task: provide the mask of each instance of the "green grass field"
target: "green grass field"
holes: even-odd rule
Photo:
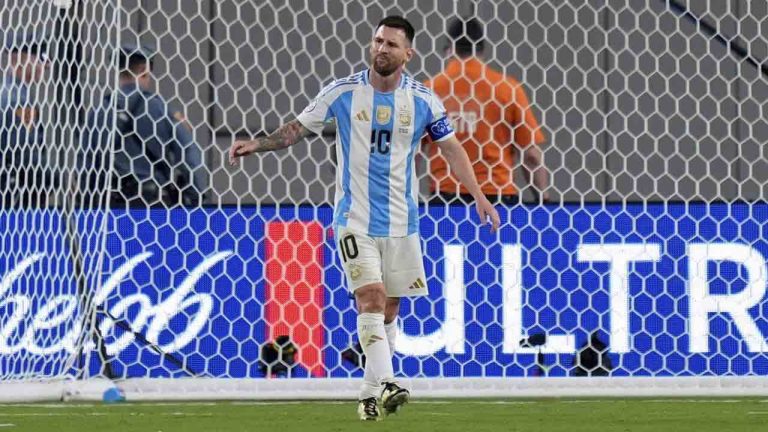
[[[44,404],[14,404],[0,405],[0,431],[122,432],[145,431],[157,432],[238,431],[310,432],[329,431],[567,431],[694,431],[698,432],[753,431],[768,430],[768,400],[748,399],[549,399],[545,400],[416,400],[406,406],[399,415],[387,417],[378,423],[357,421],[354,402],[224,402],[88,404],[72,403]]]

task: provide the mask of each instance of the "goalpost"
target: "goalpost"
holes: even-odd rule
[[[87,177],[108,178],[110,168],[104,161],[93,158],[79,142],[89,133],[111,134],[112,126],[105,126],[98,130],[85,131],[85,115],[111,93],[116,81],[116,37],[118,30],[118,10],[114,2],[56,1],[46,2],[7,2],[0,13],[2,49],[2,121],[0,125],[1,156],[0,177],[2,201],[0,216],[2,246],[0,250],[0,321],[0,376],[4,400],[61,399],[63,380],[83,378],[91,358],[103,363],[105,357],[103,338],[94,338],[95,324],[90,313],[94,289],[102,281],[102,253],[108,221],[106,202],[108,190],[104,184],[86,182]],[[104,364],[96,368],[101,372],[109,372],[109,366]]]
[[[473,206],[430,204],[429,148],[421,149],[417,159],[421,231],[430,296],[402,304],[394,371],[418,396],[468,397],[768,395],[768,347],[766,170],[763,144],[768,135],[768,82],[762,72],[768,44],[763,31],[768,12],[756,2],[696,2],[532,1],[396,1],[392,7],[344,1],[208,0],[197,2],[161,1],[157,9],[140,0],[15,1],[7,2],[0,14],[4,82],[0,98],[18,94],[21,80],[29,96],[1,106],[0,147],[0,401],[100,399],[115,386],[130,400],[355,398],[362,376],[353,302],[348,298],[331,227],[335,161],[331,157],[332,136],[314,137],[285,151],[248,158],[240,169],[227,167],[225,153],[234,138],[269,133],[299,112],[327,82],[365,68],[372,26],[383,16],[400,12],[416,25],[416,56],[407,69],[419,81],[435,75],[444,67],[445,27],[451,18],[475,16],[485,25],[485,62],[521,82],[547,138],[542,150],[550,179],[551,203],[536,202],[520,177],[523,204],[498,207],[504,224],[497,236],[478,225]],[[115,204],[111,179],[130,176],[110,164],[125,148],[91,148],[95,134],[114,144],[119,129],[113,121],[89,124],[89,114],[103,107],[117,117],[118,49],[134,40],[155,50],[152,88],[169,104],[168,115],[193,138],[180,155],[167,155],[172,179],[196,177],[206,185],[204,203],[192,206]],[[27,83],[13,73],[20,39],[46,45],[49,66],[40,79]],[[205,166],[189,168],[185,154],[200,148]],[[46,197],[42,207],[24,204],[30,195]],[[129,166],[138,166],[143,155],[130,155]],[[520,153],[514,170],[523,177]]]

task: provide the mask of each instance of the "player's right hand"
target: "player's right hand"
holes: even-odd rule
[[[233,142],[229,152],[229,162],[231,166],[237,166],[237,158],[248,155],[252,153],[255,146],[255,142],[251,140],[238,140]]]

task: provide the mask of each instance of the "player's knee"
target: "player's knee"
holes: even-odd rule
[[[358,310],[359,313],[379,313],[384,314],[386,310],[387,300],[386,292],[382,283],[377,283],[361,287],[354,291]]]

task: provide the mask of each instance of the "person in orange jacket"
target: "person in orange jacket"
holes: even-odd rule
[[[484,43],[483,25],[476,18],[467,20],[455,19],[449,23],[447,31],[450,42],[445,51],[451,56],[445,68],[440,74],[425,82],[443,102],[458,138],[469,156],[482,191],[492,203],[514,204],[519,202],[518,191],[514,183],[514,169],[516,157],[521,156],[525,177],[532,190],[537,202],[549,202],[548,183],[548,173],[543,163],[541,147],[545,140],[545,136],[534,114],[523,86],[515,79],[492,69],[483,61]],[[440,154],[439,147],[432,145],[430,149],[430,163],[432,203],[471,203],[472,199],[451,173],[445,160]]]

